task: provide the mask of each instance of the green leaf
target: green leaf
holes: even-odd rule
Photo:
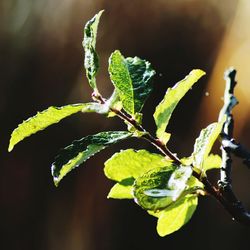
[[[84,38],[82,43],[85,51],[85,55],[84,64],[86,71],[86,75],[90,85],[94,90],[96,92],[98,92],[96,84],[96,76],[99,66],[98,56],[95,49],[96,43],[97,32],[99,21],[100,18],[103,12],[103,10],[102,10],[86,23],[84,30]]]
[[[192,174],[192,168],[189,166],[177,166],[173,164],[171,166],[160,168],[155,168],[150,170],[141,176],[136,179],[134,185],[134,195],[138,204],[145,209],[154,211],[165,208],[178,199],[184,190],[188,190],[187,182]]]
[[[69,116],[75,113],[82,111],[84,108],[86,112],[90,112],[90,106],[92,105],[86,104],[74,104],[72,105],[68,105],[61,107],[50,107],[47,109],[41,112],[39,112],[34,116],[26,120],[22,123],[18,125],[18,127],[12,132],[8,150],[10,153],[14,147],[14,146],[25,138],[41,130],[42,130],[51,125],[57,123],[64,118]],[[89,106],[88,108],[85,106]]]
[[[193,165],[199,169],[200,169],[205,172],[206,170],[204,166],[204,162],[208,156],[211,150],[214,143],[218,137],[221,132],[223,126],[224,120],[224,119],[220,122],[213,123],[206,127],[207,128],[201,130],[199,137],[195,140],[194,150],[192,155],[193,159]]]
[[[162,211],[157,214],[158,219],[157,226],[157,231],[159,235],[163,237],[164,236],[168,235],[178,230],[190,220],[198,204],[198,199],[196,195],[188,195],[178,200]]]
[[[117,90],[123,105],[123,107],[129,114],[133,115],[138,112],[140,112],[147,98],[152,91],[152,87],[151,82],[152,82],[152,78],[155,74],[155,72],[152,68],[150,63],[137,57],[132,58],[130,57],[125,59],[119,50],[114,51],[109,58],[109,71],[111,80]]]
[[[173,164],[168,160],[161,155],[151,153],[145,150],[136,151],[132,149],[128,149],[115,154],[108,160],[105,162],[105,166],[104,171],[106,176],[111,179],[119,182],[112,188],[108,196],[110,198],[122,199],[127,198],[133,198],[131,191],[134,180],[152,168],[163,167]]]
[[[128,179],[121,181],[123,182],[117,183],[111,188],[111,189],[108,195],[108,198],[119,199],[133,199],[133,187],[134,179],[132,178],[128,178]]]
[[[203,170],[206,171],[213,169],[217,169],[221,168],[221,166],[222,160],[220,156],[215,154],[212,154],[208,155],[208,157],[206,157],[203,163]]]
[[[145,150],[136,151],[132,149],[127,149],[113,155],[110,159],[105,162],[104,172],[106,176],[110,179],[120,182],[126,179],[131,178],[137,178],[149,170],[155,168],[163,167],[172,165],[171,161],[168,160],[164,157],[162,155],[151,153]]]
[[[128,132],[124,131],[109,131],[107,132],[102,132],[95,135],[90,135],[83,138],[75,141],[70,145],[60,151],[59,155],[55,158],[55,162],[53,163],[51,168],[54,181],[55,185],[58,185],[62,178],[67,174],[73,169],[77,167],[82,163],[89,159],[90,157],[112,144],[114,144],[131,136],[132,134]]]
[[[192,176],[191,176],[189,180],[187,182],[188,189],[191,191],[194,190],[192,191],[199,190],[204,190],[204,186],[202,182],[197,179],[196,177]]]
[[[172,88],[168,88],[168,89],[164,97],[164,98],[156,108],[154,115],[154,119],[157,126],[157,130],[156,134],[158,138],[164,142],[166,139],[165,131],[170,119],[173,112],[175,108],[179,102],[193,85],[195,83],[204,75],[205,75],[205,72],[201,70],[197,69],[196,70],[192,70],[189,75],[179,82]]]

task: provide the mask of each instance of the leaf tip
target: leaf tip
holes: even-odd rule
[[[160,230],[158,226],[157,225],[156,229],[159,236],[162,237],[166,236],[168,234],[163,233],[161,230],[161,228]]]
[[[207,74],[206,73],[206,72],[200,69],[194,69],[189,73],[195,75],[199,78]]]
[[[14,146],[11,142],[9,143],[8,152],[11,152],[13,150]]]
[[[55,187],[58,187],[61,180],[60,178],[53,176],[53,180]]]
[[[102,15],[105,10],[103,9],[99,11],[97,15]]]
[[[59,181],[58,183],[55,179],[54,182],[55,187],[58,187],[59,185]]]
[[[61,179],[62,178],[58,178],[60,177],[56,174],[56,167],[54,163],[51,165],[51,174],[53,178],[54,185],[57,187],[58,187],[59,183]]]

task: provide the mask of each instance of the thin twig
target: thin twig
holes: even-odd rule
[[[232,215],[234,219],[240,222],[245,224],[250,225],[250,215],[243,206],[241,202],[238,200],[233,191],[232,186],[231,174],[232,166],[231,152],[234,152],[236,154],[245,156],[246,151],[241,147],[235,143],[233,137],[234,119],[233,121],[232,109],[239,103],[234,95],[234,88],[236,85],[235,77],[236,75],[236,70],[230,67],[225,73],[224,79],[226,80],[226,85],[224,95],[224,104],[219,115],[219,121],[221,121],[226,115],[226,119],[223,126],[221,136],[222,163],[220,173],[220,179],[218,183],[219,187],[219,192],[216,197],[226,209]]]
[[[233,193],[230,185],[226,186],[223,186],[223,191],[222,188],[218,189],[213,185],[209,181],[206,176],[203,176],[201,172],[197,172],[197,170],[193,167],[193,176],[200,180],[203,183],[205,191],[212,196],[221,203],[224,208],[232,215],[234,219],[245,224],[250,224],[250,215],[246,211],[242,205],[236,198]],[[115,109],[110,107],[110,111],[114,112],[117,116],[134,127],[134,128],[143,133],[142,138],[148,141],[167,157],[171,159],[175,164],[180,165],[182,164],[179,158],[166,147],[161,141],[154,137],[147,131],[132,117],[124,111]],[[97,101],[102,104],[106,104],[106,100],[99,94],[98,96],[94,95],[93,98],[96,102]],[[227,170],[224,175],[226,180],[230,180],[230,181],[226,183],[231,183],[230,172],[231,172],[231,166],[228,165],[230,168],[226,168]],[[227,125],[225,122],[224,131],[226,132],[231,131],[232,123],[232,119]],[[224,116],[223,112],[231,113],[232,106],[228,107],[223,107],[225,111],[221,111],[220,116]],[[227,88],[233,94],[233,88]],[[232,134],[229,132],[230,136]]]
[[[230,68],[225,73],[224,78],[226,82],[226,85],[224,95],[224,104],[220,112],[219,117],[219,121],[221,121],[225,118],[223,117],[226,116],[226,119],[223,126],[221,135],[222,141],[222,148],[221,146],[222,156],[222,165],[220,173],[220,185],[231,185],[231,162],[232,164],[231,156],[227,149],[223,145],[224,143],[225,145],[225,138],[232,138],[233,134],[234,120],[233,121],[232,109],[239,103],[234,95],[234,88],[236,85],[235,77],[236,73],[236,69]]]

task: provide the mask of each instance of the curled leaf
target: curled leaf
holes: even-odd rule
[[[100,18],[103,12],[103,10],[102,10],[86,23],[84,30],[84,38],[82,43],[85,51],[85,55],[84,64],[86,71],[86,75],[90,85],[94,90],[96,92],[98,92],[96,84],[96,78],[95,78],[99,67],[99,63],[98,56],[95,49],[96,43],[97,32],[99,21]]]
[[[209,167],[204,167],[204,163],[206,160],[211,150],[214,143],[218,137],[221,132],[223,126],[224,120],[224,118],[222,121],[213,123],[208,126],[204,129],[201,130],[200,134],[196,140],[194,146],[194,150],[192,154],[193,160],[193,165],[198,168],[205,172],[208,168]]]
[[[165,135],[165,131],[174,110],[179,102],[193,85],[195,83],[204,75],[205,75],[205,72],[199,69],[195,69],[197,70],[192,70],[189,75],[187,75],[184,79],[179,82],[173,87],[168,89],[164,97],[164,98],[156,108],[154,115],[154,119],[157,126],[157,130],[156,134],[159,139],[163,142],[166,142],[168,137]]]

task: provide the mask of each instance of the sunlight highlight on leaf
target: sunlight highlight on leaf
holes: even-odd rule
[[[172,204],[164,210],[155,215],[158,217],[157,227],[157,231],[160,236],[163,237],[172,233],[178,230],[190,220],[198,204],[198,199],[196,195],[188,195]]]
[[[197,69],[196,70],[192,70],[189,75],[188,75],[182,80],[176,84],[173,88],[169,88],[166,93],[163,100],[160,103],[156,108],[154,115],[154,119],[157,126],[157,129],[156,134],[158,138],[164,142],[165,141],[165,131],[166,129],[172,114],[174,110],[179,102],[193,85],[195,83],[204,75],[205,75],[205,72],[201,70]]]
[[[152,79],[155,74],[155,72],[152,68],[150,63],[137,57],[131,58],[132,57],[124,58],[120,51],[116,50],[116,51],[112,53],[109,59],[109,72],[111,80],[117,90],[123,105],[123,107],[130,115],[134,115],[138,112],[140,112],[147,98],[152,90]]]
[[[57,186],[64,176],[70,172],[73,169],[77,167],[81,164],[100,151],[104,149],[108,146],[116,143],[120,141],[128,138],[132,136],[132,134],[128,132],[124,131],[109,131],[107,132],[101,132],[95,135],[90,135],[83,138],[75,141],[70,145],[60,151],[58,156],[55,158],[55,162],[52,165],[51,169],[54,180],[55,185]]]
[[[96,84],[96,78],[95,78],[99,67],[99,63],[98,56],[95,50],[96,42],[97,32],[99,21],[100,18],[103,12],[103,10],[102,10],[86,23],[84,30],[84,38],[82,44],[84,48],[85,52],[84,66],[85,66],[86,71],[86,75],[90,85],[94,90],[96,92],[98,92]]]
[[[8,150],[10,153],[14,147],[14,146],[25,138],[41,130],[42,130],[51,125],[57,123],[63,119],[75,113],[82,111],[82,109],[87,105],[85,104],[75,104],[71,105],[67,105],[62,107],[50,107],[47,109],[41,112],[39,112],[34,116],[24,121],[23,123],[19,124],[17,128],[12,132]]]
[[[201,130],[199,137],[195,140],[194,150],[192,155],[193,159],[193,165],[198,168],[204,171],[207,171],[204,167],[204,162],[208,156],[216,140],[221,132],[223,126],[224,120],[224,118],[222,121],[214,123],[211,124],[204,129]]]

